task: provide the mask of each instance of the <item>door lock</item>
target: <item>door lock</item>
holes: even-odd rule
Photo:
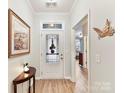
[[[64,58],[63,59],[63,54],[59,55],[62,57],[60,57],[62,61]]]
[[[62,60],[65,58],[61,57],[61,61]]]
[[[63,54],[60,55],[63,56]]]

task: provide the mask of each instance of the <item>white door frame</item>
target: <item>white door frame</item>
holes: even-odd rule
[[[41,28],[40,33],[40,77],[37,78],[40,79],[45,79],[43,78],[42,77],[42,72],[41,74],[42,68],[41,70],[42,66],[42,51],[41,47],[42,45],[41,41],[43,33],[46,31],[48,34],[48,32],[52,33],[50,32],[55,30],[43,30],[41,26]],[[65,77],[65,39],[64,41],[64,49],[63,58],[64,56],[63,65],[63,80]],[[62,23],[63,24],[63,28],[60,30],[56,30],[59,32],[60,31],[64,32],[61,34],[63,34],[63,38],[65,38],[65,25],[63,21],[57,21],[53,23]],[[48,22],[44,21],[40,23],[42,24],[41,25],[45,22],[48,23]],[[50,20],[50,22],[51,22],[51,21]],[[52,20],[52,22],[53,22],[53,21]]]
[[[91,77],[90,79],[91,75],[91,68],[90,70],[91,66],[89,65],[91,65],[90,61],[91,62],[90,58],[91,60],[90,53],[90,48],[91,50],[90,45],[90,41],[91,43],[90,37],[91,25],[90,27],[91,21],[90,17],[91,18],[90,12],[90,8],[87,12],[88,13],[84,13],[86,14],[80,19],[82,20],[78,21],[78,23],[73,27],[72,32],[72,36],[73,38],[71,38],[72,42],[73,43],[74,43],[73,40],[75,40],[74,37],[75,39],[74,33],[75,35],[75,29],[74,29],[79,22],[82,21],[83,18],[84,20],[85,16],[88,16],[88,29],[89,39],[88,43],[89,41],[89,54],[88,52],[89,56],[88,58],[89,58],[88,62],[89,60],[88,65],[88,93],[90,93],[90,90],[91,86],[90,88],[91,83],[90,85]],[[72,72],[72,81],[75,82],[76,80],[76,62],[73,60],[75,60],[75,56],[76,52],[75,54],[75,48],[74,50],[75,46],[74,44],[71,50],[73,50],[73,52],[71,53],[73,53],[71,58],[72,60],[72,64],[71,68]]]

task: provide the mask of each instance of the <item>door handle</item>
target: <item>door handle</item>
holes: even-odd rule
[[[62,60],[65,58],[61,57],[61,61]]]
[[[63,58],[63,54],[60,55],[61,60],[65,59]]]

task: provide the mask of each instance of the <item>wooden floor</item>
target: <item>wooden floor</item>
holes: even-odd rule
[[[84,70],[79,67],[78,62],[75,63],[77,63],[76,68],[77,72],[76,70],[77,74],[76,72],[76,81],[77,79],[76,83],[74,83],[69,80],[57,80],[59,79],[53,80],[37,80],[36,83],[36,93],[88,93],[87,90],[88,92],[87,81],[87,71],[86,69]]]

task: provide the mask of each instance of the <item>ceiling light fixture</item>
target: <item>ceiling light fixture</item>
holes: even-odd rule
[[[46,6],[49,8],[53,8],[57,6],[57,2],[54,0],[50,0],[46,2]]]

